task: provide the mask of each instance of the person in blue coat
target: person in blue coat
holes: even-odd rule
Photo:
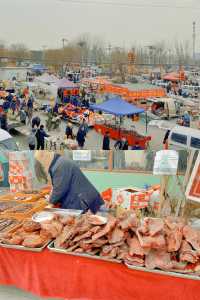
[[[51,152],[46,152],[40,151],[35,154],[36,162],[35,167],[36,175],[40,181],[44,178],[47,182],[47,175],[49,173],[53,189],[49,199],[50,203],[54,205],[58,205],[62,208],[67,209],[72,209],[81,210],[85,212],[89,210],[93,213],[96,213],[104,203],[99,193],[96,189],[87,178],[76,164],[72,161],[68,160],[59,154],[55,154]]]
[[[10,107],[10,102],[6,99],[3,104],[3,109],[6,113]]]
[[[86,134],[84,128],[81,127],[81,129],[80,127],[77,133],[76,139],[78,143],[79,148],[82,149],[84,148]]]
[[[44,129],[44,125],[41,125],[39,129],[38,129],[36,133],[37,145],[37,150],[44,150],[45,144],[45,137],[49,137],[49,136]]]

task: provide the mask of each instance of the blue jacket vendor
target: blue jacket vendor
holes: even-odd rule
[[[69,160],[62,156],[48,151],[36,151],[35,156],[35,165],[36,175],[39,181],[43,180],[48,181],[52,183],[52,192],[49,200],[51,204],[55,205],[59,204],[61,208],[83,210],[84,212],[89,210],[95,214],[104,203],[99,193],[86,177],[77,165],[73,161]]]

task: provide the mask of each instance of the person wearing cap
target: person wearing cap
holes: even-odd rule
[[[49,151],[36,151],[35,156],[35,169],[37,178],[41,181],[44,180],[52,183],[52,191],[49,200],[52,205],[58,205],[62,208],[67,209],[72,209],[81,210],[85,212],[89,210],[93,213],[96,213],[104,203],[99,193],[96,189],[87,178],[80,169],[73,161],[69,160],[62,156]]]

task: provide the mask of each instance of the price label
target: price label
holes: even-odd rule
[[[91,161],[91,150],[74,150],[73,153],[73,160],[76,161]]]
[[[176,175],[177,173],[178,165],[179,153],[173,150],[163,150],[157,152],[156,155],[154,163],[154,167],[153,174],[156,175]]]

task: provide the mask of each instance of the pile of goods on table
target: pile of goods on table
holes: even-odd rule
[[[35,212],[43,210],[47,204],[45,197],[49,193],[49,189],[45,188],[38,191],[34,191],[21,193],[15,193],[3,195],[0,196],[0,237],[4,236],[7,233],[13,232],[18,229],[26,219],[31,217]]]
[[[194,274],[200,276],[200,230],[193,228],[185,219],[176,217],[156,218],[147,217],[145,218],[140,218],[136,211],[123,211],[116,217],[115,212],[103,215],[94,215],[90,213],[75,215],[71,214],[65,210],[52,210],[50,220],[34,219],[33,215],[36,211],[40,211],[40,214],[49,213],[50,210],[44,210],[44,207],[37,210],[35,206],[49,191],[42,190],[32,195],[32,202],[26,199],[31,195],[27,194],[20,195],[13,194],[9,201],[3,200],[0,196],[0,246],[4,246],[32,249],[43,249],[51,241],[53,242],[48,246],[49,250],[74,255],[86,256],[92,258],[124,263],[129,267],[141,267],[147,270],[160,270],[168,272],[173,272],[185,274]],[[23,213],[27,211],[31,211],[31,215]],[[19,218],[22,214],[24,218]]]
[[[83,254],[87,254],[93,256],[98,256],[105,259],[118,260],[130,265],[175,272],[186,273],[195,273],[200,276],[200,231],[194,229],[190,226],[181,218],[169,217],[163,219],[155,218],[145,218],[140,221],[134,212],[127,212],[116,218],[110,214],[106,219],[97,215],[86,214],[79,217],[62,217],[55,216],[53,221],[47,221],[42,223],[41,227],[52,236],[55,240],[49,249],[65,249],[66,253]]]
[[[47,244],[50,240],[50,234],[44,230],[42,229],[41,224],[30,220],[26,220],[20,227],[14,231],[10,233],[5,234],[1,239],[1,243],[9,245],[19,245],[30,248],[38,248],[42,247]]]

